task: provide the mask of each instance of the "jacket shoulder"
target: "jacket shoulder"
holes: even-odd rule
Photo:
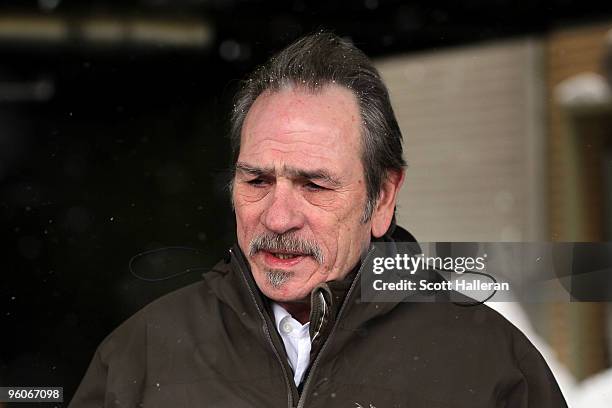
[[[531,353],[539,353],[526,336],[515,326],[498,312],[485,304],[470,305],[467,298],[460,302],[412,303],[402,303],[393,313],[395,320],[399,319],[404,321],[403,325],[394,327],[405,327],[413,333],[417,332],[424,341],[444,339],[448,348],[466,347],[472,350],[478,350],[478,354],[482,356],[488,356],[506,360],[506,363],[516,367],[525,356]]]
[[[210,309],[215,307],[218,300],[209,284],[210,279],[221,278],[227,274],[230,270],[227,264],[222,261],[203,274],[205,278],[193,283],[175,290],[160,297],[140,309],[116,328],[99,344],[98,351],[103,362],[111,355],[135,347],[143,346],[147,337],[147,333],[158,329],[165,332],[172,332],[181,331],[199,319],[204,319]]]
[[[177,364],[185,367],[193,361],[194,352],[199,342],[212,340],[219,327],[211,327],[219,314],[221,301],[213,289],[213,283],[221,288],[227,285],[217,283],[227,280],[230,270],[225,263],[221,262],[204,274],[204,279],[171,292],[150,303],[131,316],[110,333],[99,345],[87,371],[69,407],[89,408],[104,405],[104,401],[121,401],[122,406],[138,406],[146,392],[171,381],[165,375]]]

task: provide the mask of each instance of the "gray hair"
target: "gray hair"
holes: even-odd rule
[[[235,98],[234,108],[232,112],[230,133],[234,166],[239,156],[241,132],[247,113],[259,95],[267,91],[274,92],[286,87],[298,86],[310,92],[315,93],[332,84],[343,86],[353,92],[357,99],[363,124],[362,129],[362,153],[361,157],[366,185],[367,198],[361,222],[367,222],[371,217],[379,196],[382,185],[390,171],[401,171],[406,164],[402,156],[402,136],[390,102],[388,91],[378,72],[366,55],[351,43],[329,32],[322,31],[301,38],[278,53],[266,63],[255,70],[243,83]]]

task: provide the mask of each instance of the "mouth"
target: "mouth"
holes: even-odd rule
[[[284,252],[270,252],[262,249],[263,258],[265,263],[272,267],[286,267],[293,266],[310,256],[305,254]]]

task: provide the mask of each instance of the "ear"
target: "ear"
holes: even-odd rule
[[[405,175],[405,171],[403,169],[399,171],[390,170],[382,184],[377,203],[372,215],[371,222],[371,232],[374,237],[378,238],[384,235],[390,226],[394,211],[396,202],[397,194],[403,183]]]

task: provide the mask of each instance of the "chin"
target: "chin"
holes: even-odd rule
[[[265,284],[265,290],[261,290],[268,298],[278,302],[294,302],[306,300],[310,297],[310,291],[305,291],[301,288],[291,288],[291,283],[286,284],[280,287],[272,287],[267,281]]]

